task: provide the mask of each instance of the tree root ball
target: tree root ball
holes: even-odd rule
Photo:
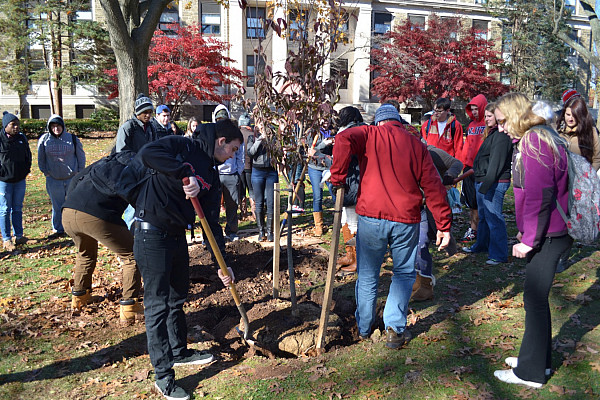
[[[291,301],[275,299],[264,303],[256,304],[252,309],[247,311],[247,315],[250,322],[250,338],[256,341],[257,345],[264,348],[280,357],[297,357],[305,354],[315,348],[321,313],[321,307],[311,302],[304,302],[297,304],[297,316],[292,315]],[[340,339],[342,323],[338,315],[330,312],[328,328],[325,337],[325,344]],[[239,327],[240,331],[244,329],[244,322],[240,318]],[[235,328],[229,333],[239,335]],[[270,311],[265,314],[265,310]]]

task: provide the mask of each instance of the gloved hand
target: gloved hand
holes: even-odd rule
[[[230,283],[235,282],[235,277],[233,271],[230,267],[227,267],[230,276],[225,275],[219,267],[218,274],[219,278],[221,279],[224,285],[224,286],[229,287]]]
[[[442,182],[444,186],[454,185],[454,179],[452,176],[446,175],[442,178]]]
[[[189,179],[190,183],[187,185],[183,185],[183,189],[187,199],[194,197],[196,197],[200,191],[200,187],[197,181],[195,176],[190,176]]]

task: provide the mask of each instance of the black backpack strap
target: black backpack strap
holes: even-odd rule
[[[431,119],[432,118],[428,119],[426,129],[426,136],[430,135],[429,134],[430,127],[431,123]]]

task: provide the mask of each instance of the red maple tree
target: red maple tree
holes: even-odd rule
[[[222,87],[229,85],[233,86],[234,90],[241,87],[243,74],[241,70],[227,66],[227,63],[236,61],[228,57],[224,56],[229,46],[216,38],[203,36],[199,25],[194,25],[183,27],[175,24],[169,27],[176,35],[168,35],[158,29],[153,36],[149,54],[148,78],[150,95],[157,100],[157,104],[169,104],[173,115],[177,115],[182,104],[192,99],[200,101],[212,101],[221,103],[232,98],[233,94],[229,93],[222,93]],[[105,88],[110,93],[109,98],[114,98],[118,96],[118,87],[116,83],[116,69],[106,71],[108,76],[113,78],[114,83]]]
[[[499,74],[503,61],[499,53],[493,49],[495,43],[484,38],[481,33],[471,29],[465,29],[458,18],[441,18],[433,13],[428,20],[427,30],[407,20],[382,36],[381,44],[372,50],[373,64],[369,67],[376,75],[372,82],[372,92],[382,100],[391,99],[421,101],[431,110],[436,99],[440,97],[470,99],[481,92],[489,98],[494,98],[506,92],[510,88],[499,81]]]

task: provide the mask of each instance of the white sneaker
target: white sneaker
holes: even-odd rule
[[[516,357],[508,357],[505,359],[505,363],[512,368],[516,368],[518,364],[518,358]],[[551,370],[552,369],[549,368],[545,369],[545,375],[549,376],[550,374],[551,376]]]
[[[515,375],[512,369],[507,370],[496,370],[493,375],[500,380],[506,383],[513,384],[518,384],[534,388],[542,388],[543,384],[535,382],[530,381],[526,381],[520,378]]]

